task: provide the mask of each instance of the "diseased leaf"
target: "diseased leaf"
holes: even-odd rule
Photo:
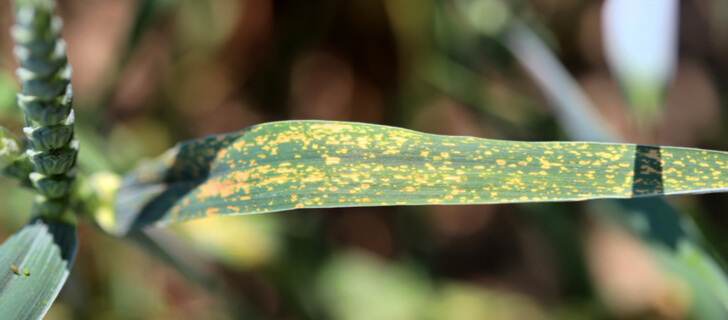
[[[257,125],[237,133],[209,137],[180,144],[157,161],[148,163],[126,176],[117,196],[114,232],[122,235],[132,229],[155,223],[161,225],[207,216],[269,212],[301,208],[441,204],[486,204],[524,202],[569,201],[606,198],[622,198],[724,191],[728,186],[728,153],[695,149],[622,144],[575,142],[521,142],[426,134],[404,129],[369,124],[319,121],[286,121]]]
[[[36,218],[0,246],[0,319],[41,319],[50,307],[68,277],[77,245],[77,240],[74,226],[61,222],[48,222]]]
[[[698,281],[689,281],[694,302],[690,317],[698,319],[724,319],[728,306],[728,280],[719,264],[700,243],[705,243],[699,230],[689,227],[695,225],[692,216],[679,213],[670,205],[661,199],[660,198],[618,199],[611,203],[618,205],[614,216],[639,235],[649,244],[652,252],[663,260],[661,265],[682,278],[698,279]],[[556,120],[567,135],[574,139],[619,142],[619,138],[598,114],[594,106],[583,92],[577,83],[539,37],[523,22],[515,20],[500,39],[519,61],[549,99]],[[721,309],[722,313],[716,314],[715,309]],[[706,287],[713,296],[706,293]],[[722,304],[716,308],[716,303]]]

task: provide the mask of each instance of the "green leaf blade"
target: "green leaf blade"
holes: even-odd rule
[[[77,240],[74,226],[60,222],[46,222],[40,219],[36,219],[30,223],[0,246],[0,310],[3,318],[12,319],[41,319],[48,310],[60,291],[68,276],[77,245]]]
[[[404,129],[368,124],[318,121],[286,121],[259,125],[234,134],[204,138],[181,144],[158,161],[144,166],[127,176],[117,196],[117,233],[152,223],[165,224],[213,215],[259,213],[304,208],[397,205],[449,204],[489,204],[523,202],[568,201],[607,198],[626,198],[674,194],[724,191],[728,186],[728,153],[693,149],[620,144],[576,142],[521,142],[426,134]]]

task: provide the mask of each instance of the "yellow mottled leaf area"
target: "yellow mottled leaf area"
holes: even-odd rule
[[[210,137],[182,144],[158,164],[144,167],[128,178],[120,193],[122,200],[116,207],[142,208],[139,196],[145,187],[169,198],[165,213],[158,221],[165,223],[212,215],[256,213],[302,208],[388,205],[471,204],[580,200],[602,198],[613,198],[724,190],[728,185],[725,179],[728,160],[727,153],[694,149],[580,142],[523,142],[492,140],[469,137],[431,135],[403,129],[369,124],[315,121],[288,121],[262,124],[231,135]]]

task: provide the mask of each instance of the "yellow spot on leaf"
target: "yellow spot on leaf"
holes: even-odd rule
[[[339,164],[341,160],[339,157],[327,157],[326,160],[326,165],[328,165]]]
[[[207,209],[206,208],[205,215],[208,216],[208,217],[217,215],[219,211],[219,208],[217,207],[212,207]]]

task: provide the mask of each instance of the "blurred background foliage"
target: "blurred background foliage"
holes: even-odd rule
[[[234,131],[262,122],[290,119],[322,119],[387,124],[432,133],[515,140],[574,140],[554,110],[549,96],[535,78],[550,80],[554,73],[528,73],[512,50],[524,34],[505,32],[521,25],[548,46],[594,106],[599,123],[628,142],[728,150],[725,110],[728,88],[728,4],[713,0],[682,1],[679,6],[678,58],[673,79],[665,90],[667,101],[648,126],[634,119],[608,69],[602,43],[601,1],[571,0],[454,1],[450,0],[139,0],[133,1],[59,0],[59,8],[72,67],[81,169],[89,174],[104,171],[122,174],[143,158],[154,157],[181,140]],[[51,319],[660,319],[682,319],[701,305],[702,293],[689,289],[691,278],[680,278],[664,270],[671,267],[632,232],[604,218],[616,209],[604,202],[513,205],[320,209],[255,216],[213,218],[131,235],[131,242],[109,237],[88,221],[80,224],[81,245],[69,281],[46,318]],[[693,216],[713,251],[727,253],[727,194],[666,198],[681,214]],[[22,126],[14,97],[17,87],[11,37],[0,32],[0,125],[20,134]],[[25,224],[33,193],[4,178],[0,183],[0,238],[5,238]],[[8,30],[13,20],[9,1],[0,2],[0,30]]]

